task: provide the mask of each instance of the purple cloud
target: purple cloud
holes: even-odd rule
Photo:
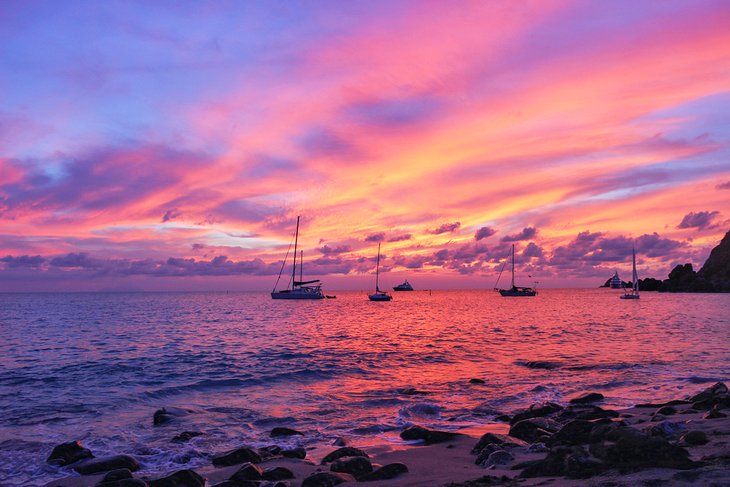
[[[174,209],[167,210],[163,216],[162,221],[163,223],[166,222],[174,220],[180,217],[183,214],[176,208],[172,208]]]
[[[432,230],[429,230],[428,233],[437,235],[445,233],[453,232],[459,229],[461,225],[461,223],[457,221],[457,222],[443,224],[437,228]]]
[[[701,211],[696,213],[692,212],[685,215],[677,228],[685,229],[690,228],[704,229],[708,228],[712,228],[716,227],[713,223],[714,218],[719,215],[719,211]]]
[[[479,229],[478,229],[475,234],[475,240],[478,241],[491,236],[495,234],[496,230],[490,227],[483,227]]]
[[[523,251],[522,254],[523,256],[531,258],[542,258],[544,255],[543,249],[539,246],[532,242],[530,242]]]
[[[39,268],[46,262],[45,258],[39,255],[33,256],[25,255],[16,257],[8,255],[7,257],[0,258],[0,262],[5,263],[6,268]]]
[[[337,255],[349,252],[353,249],[348,245],[342,244],[344,245],[338,245],[334,247],[330,247],[329,245],[325,245],[318,249],[322,254],[326,256]]]
[[[385,233],[383,232],[379,232],[367,236],[364,241],[373,242],[380,242],[384,241],[385,237]]]
[[[397,235],[392,237],[388,239],[388,242],[395,242],[409,240],[412,238],[412,234],[400,234],[402,235]]]
[[[516,234],[508,235],[501,239],[502,242],[512,242],[517,241],[528,240],[532,238],[536,235],[537,231],[534,227],[525,227],[522,231]]]
[[[716,185],[716,189],[721,190],[726,190],[730,189],[730,181],[725,181],[727,182],[720,183]]]

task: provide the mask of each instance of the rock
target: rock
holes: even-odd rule
[[[397,476],[408,472],[408,469],[406,465],[402,463],[391,463],[393,464],[388,464],[372,472],[361,477],[358,481],[370,481],[387,480],[395,478]]]
[[[538,417],[543,417],[563,410],[564,408],[557,404],[549,402],[538,404],[533,404],[528,409],[518,412],[511,418],[510,423],[513,424],[523,420]]]
[[[431,444],[444,442],[453,440],[453,439],[464,436],[463,434],[436,430],[429,430],[420,426],[415,425],[401,432],[400,437],[405,440],[424,440],[425,444]]]
[[[597,402],[604,400],[604,396],[599,393],[585,393],[587,394],[570,399],[568,403],[575,404],[587,404]]]
[[[284,467],[279,466],[267,470],[263,472],[262,476],[263,480],[275,481],[282,480],[290,479],[294,479],[295,477],[294,473],[290,470]]]
[[[368,454],[361,450],[353,447],[342,447],[332,452],[327,455],[322,459],[321,464],[329,463],[340,458],[349,456],[352,457],[359,456],[369,458]]]
[[[698,279],[704,283],[707,283],[707,287],[716,292],[730,292],[730,231],[728,231],[722,240],[711,252],[703,266],[699,271],[697,275]]]
[[[148,483],[141,479],[130,478],[122,479],[114,480],[100,483],[95,487],[148,487]]]
[[[195,412],[192,410],[183,408],[175,407],[164,407],[159,409],[154,413],[153,418],[153,425],[160,425],[168,423],[174,419],[174,418],[183,416]]]
[[[543,453],[549,451],[549,449],[544,443],[536,442],[537,443],[530,444],[527,449],[528,452],[533,453]]]
[[[572,419],[594,420],[597,419],[610,419],[619,417],[619,413],[616,411],[604,409],[597,406],[585,405],[572,405],[562,411],[556,416],[559,421],[566,421]]]
[[[592,431],[596,424],[590,421],[577,419],[579,420],[573,420],[567,423],[558,431],[552,435],[546,444],[550,447],[557,445],[578,445],[588,443]]]
[[[116,481],[120,480],[134,478],[130,470],[126,468],[122,468],[120,469],[116,469],[108,472],[104,476],[100,482],[101,483]]]
[[[562,365],[558,362],[554,361],[529,361],[524,364],[527,368],[538,369],[542,369],[551,370],[559,367]]]
[[[503,414],[498,416],[497,416],[493,419],[496,421],[508,423],[511,421],[511,417],[509,415]]]
[[[355,478],[348,474],[335,472],[320,472],[309,476],[302,481],[301,487],[331,487],[346,482],[355,482]]]
[[[689,398],[690,401],[695,402],[699,402],[707,400],[719,395],[728,394],[728,388],[725,384],[721,382],[717,382],[712,386],[705,389],[701,392]]]
[[[561,447],[550,450],[545,458],[541,460],[531,461],[521,463],[512,467],[516,469],[521,468],[522,470],[518,477],[526,478],[543,477],[562,476],[565,472],[565,458],[570,451],[564,447]]]
[[[475,464],[483,467],[487,467],[487,461],[490,455],[496,451],[503,450],[500,446],[491,443],[484,446],[479,452],[475,461]]]
[[[270,437],[275,437],[290,436],[299,435],[303,436],[303,433],[293,429],[284,427],[274,427],[270,433]]]
[[[654,436],[661,436],[667,438],[676,438],[679,434],[684,428],[681,424],[675,422],[667,421],[663,421],[659,423],[649,427],[645,430],[649,435]]]
[[[704,417],[703,415],[703,419],[715,419],[727,417],[727,414],[720,412],[719,408],[715,407],[713,407]]]
[[[675,407],[671,406],[664,406],[662,407],[656,411],[656,414],[665,415],[663,416],[673,415],[677,413],[677,409]]]
[[[186,442],[195,437],[203,435],[203,433],[198,431],[185,431],[173,437],[171,441],[178,443],[182,443]]]
[[[409,388],[403,388],[398,391],[401,395],[405,395],[409,396],[414,395],[426,395],[429,393],[428,392],[417,390],[418,389],[411,387],[407,387]]]
[[[515,439],[507,435],[499,434],[489,432],[482,435],[475,446],[471,450],[471,454],[479,453],[486,445],[493,444],[502,447],[502,449],[515,447],[518,446],[525,446],[527,443]]]
[[[89,449],[83,447],[79,441],[73,441],[61,444],[54,447],[51,453],[47,459],[48,463],[56,465],[65,466],[87,458],[93,458],[94,456]]]
[[[230,476],[228,480],[235,482],[247,481],[251,480],[254,481],[258,481],[263,480],[263,469],[252,463],[247,463],[240,467],[234,474]]]
[[[544,436],[549,436],[560,427],[558,424],[545,418],[531,418],[517,422],[510,427],[509,436],[511,436],[530,443],[537,441],[540,438]]]
[[[261,455],[256,451],[247,447],[242,447],[220,454],[214,455],[212,459],[213,465],[217,467],[234,465],[248,462],[253,463],[260,463],[263,461]]]
[[[506,465],[514,460],[514,456],[508,452],[504,450],[498,450],[491,453],[487,459],[484,466],[489,467],[497,465]]]
[[[137,471],[140,467],[138,461],[134,458],[128,455],[116,455],[111,456],[84,460],[71,466],[78,474],[86,475],[110,471],[120,469],[127,469],[131,471]]]
[[[149,487],[204,487],[206,479],[194,471],[189,469],[184,469],[162,478],[154,480],[148,482]]]
[[[471,384],[484,384],[487,382],[482,379],[474,378],[473,378],[469,380],[470,385]]]
[[[703,445],[709,442],[707,435],[703,431],[693,430],[688,432],[680,438],[680,442],[684,444],[691,445]]]
[[[565,476],[571,479],[585,479],[601,473],[607,470],[607,466],[603,463],[587,457],[586,455],[573,453],[568,455],[567,455],[564,461],[565,467]]]
[[[347,445],[349,441],[348,440],[347,438],[343,437],[337,437],[333,442],[332,444],[335,446],[339,446],[342,447]]]
[[[277,445],[269,445],[264,447],[258,448],[258,452],[262,459],[264,461],[282,456],[282,448]]]
[[[633,432],[617,430],[614,434],[619,436],[613,445],[606,445],[604,462],[610,466],[622,469],[636,469],[657,467],[662,468],[672,468],[681,469],[694,468],[699,465],[689,459],[689,453],[683,448],[670,444],[665,438],[658,436],[649,436],[635,430]],[[621,430],[632,430],[632,428],[624,428]]]
[[[280,454],[284,457],[289,458],[306,459],[306,450],[302,446],[297,448],[282,450]]]
[[[367,474],[371,473],[373,469],[370,459],[362,456],[356,456],[354,457],[349,457],[337,460],[332,463],[330,470],[334,472],[348,473],[358,479]]]

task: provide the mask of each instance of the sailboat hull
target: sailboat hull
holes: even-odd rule
[[[537,291],[533,289],[528,288],[526,289],[500,289],[499,292],[501,296],[508,297],[535,296],[537,295]]]
[[[369,300],[372,301],[391,301],[393,297],[389,295],[384,293],[376,293],[368,296]]]
[[[296,289],[294,290],[285,290],[272,292],[271,295],[272,299],[301,300],[316,300],[325,299],[325,295],[319,290],[310,290]]]
[[[639,295],[631,294],[620,295],[620,299],[640,299],[640,297]]]

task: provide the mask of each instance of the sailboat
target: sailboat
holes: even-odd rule
[[[392,300],[392,296],[386,292],[379,290],[379,270],[380,248],[380,242],[378,245],[378,252],[376,266],[376,280],[375,293],[368,296],[370,301],[388,301]]]
[[[501,289],[495,288],[500,294],[500,295],[505,297],[528,296],[535,296],[537,292],[536,288],[526,287],[519,287],[515,285],[514,263],[515,257],[515,247],[513,243],[511,254],[511,268],[512,277],[510,289]],[[504,268],[504,264],[497,280],[497,284]]]
[[[635,248],[632,248],[632,264],[633,268],[632,273],[632,287],[628,289],[625,289],[625,294],[620,296],[621,299],[640,299],[638,278],[638,274],[636,268],[636,257]]]
[[[321,285],[319,280],[311,280],[305,281],[302,279],[303,271],[303,253],[300,262],[300,279],[296,281],[298,235],[300,216],[298,216],[296,227],[294,245],[293,264],[291,282],[291,287],[289,288],[277,291],[275,286],[277,286],[286,261],[286,257],[274,288],[271,293],[272,299],[317,300],[326,298],[321,289]]]

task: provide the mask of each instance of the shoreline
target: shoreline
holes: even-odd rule
[[[146,478],[144,470],[115,474],[123,476],[112,482],[102,483],[107,473],[66,477],[47,483],[44,487],[131,487],[138,486],[163,487],[168,485],[213,486],[310,487],[354,483],[357,476],[363,485],[400,487],[433,486],[474,487],[490,485],[547,485],[568,486],[609,484],[615,486],[645,483],[706,483],[730,484],[730,419],[727,415],[730,405],[727,386],[719,383],[688,398],[657,404],[644,404],[617,410],[600,408],[601,396],[596,394],[574,398],[567,406],[545,403],[514,412],[509,423],[491,423],[454,433],[429,430],[415,426],[400,433],[404,440],[420,438],[420,444],[394,444],[382,443],[359,450],[357,445],[323,447],[295,453],[299,458],[286,458],[287,451],[259,449],[257,453],[274,458],[248,457],[250,450],[227,458],[213,456],[213,465],[195,469],[195,474],[171,472],[161,479]],[[295,478],[255,481],[263,470],[270,477],[285,471]],[[322,464],[322,458],[334,453],[343,457]],[[83,459],[70,467],[92,461]]]

